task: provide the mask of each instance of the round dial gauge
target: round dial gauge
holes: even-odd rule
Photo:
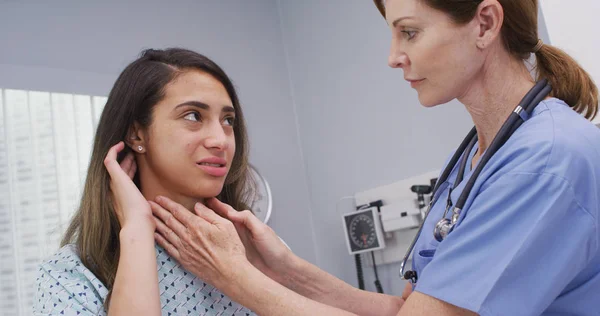
[[[377,235],[375,225],[371,217],[364,214],[362,214],[354,217],[350,223],[350,234],[351,240],[357,247],[361,248],[368,248],[372,247],[377,240]]]

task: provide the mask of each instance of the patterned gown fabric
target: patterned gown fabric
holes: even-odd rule
[[[75,245],[67,245],[59,250],[56,254],[41,264],[36,281],[37,291],[33,309],[35,315],[106,315],[103,305],[108,292],[106,288],[82,263],[76,249]],[[199,279],[184,269],[162,248],[156,246],[161,306],[163,316],[180,315],[255,316],[253,312],[231,300],[217,289]]]

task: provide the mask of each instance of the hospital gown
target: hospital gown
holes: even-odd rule
[[[74,245],[66,245],[53,256],[41,264],[36,282],[37,290],[34,306],[34,315],[106,315],[103,305],[109,290],[82,263]],[[163,249],[157,246],[156,250],[158,269],[160,296],[162,315],[195,315],[244,316],[255,315],[253,312],[231,300],[217,289],[199,279],[184,269]]]

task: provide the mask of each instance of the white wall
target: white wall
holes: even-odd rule
[[[600,38],[598,34],[597,15],[600,10],[600,2],[592,0],[566,1],[562,0],[543,0],[541,4],[547,26],[550,42],[554,45],[559,47],[564,50],[577,60],[590,74],[598,86],[600,83],[600,62],[598,59],[598,53],[600,50]],[[594,122],[600,125],[600,115],[598,115]]]
[[[107,95],[118,74],[143,48],[177,46],[189,48],[207,55],[221,65],[235,82],[248,121],[251,143],[251,160],[271,183],[275,207],[271,225],[298,255],[312,262],[316,261],[312,238],[312,223],[309,218],[309,196],[298,138],[282,42],[281,29],[275,0],[185,1],[170,2],[158,1],[94,1],[57,0],[53,1],[1,1],[0,9],[0,87],[8,88],[102,95]]]
[[[387,59],[391,37],[387,25],[371,1],[357,0],[279,0],[284,38],[292,80],[292,87],[299,123],[302,147],[307,168],[317,246],[317,261],[319,266],[348,282],[357,284],[353,258],[347,253],[340,216],[336,209],[336,203],[341,197],[384,185],[440,168],[450,151],[457,146],[472,126],[472,121],[462,105],[455,101],[432,109],[425,109],[419,104],[416,93],[403,79],[403,71],[388,68]],[[379,275],[386,293],[400,295],[404,283],[398,277],[399,263],[379,267]],[[371,268],[365,269],[367,289],[374,291]],[[353,206],[346,202],[340,204],[347,213]],[[542,27],[540,37],[548,40]]]

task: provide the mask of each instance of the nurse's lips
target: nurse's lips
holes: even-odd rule
[[[410,79],[406,78],[404,79],[408,81],[409,82],[410,82],[412,88],[415,88],[425,80],[426,79]]]

